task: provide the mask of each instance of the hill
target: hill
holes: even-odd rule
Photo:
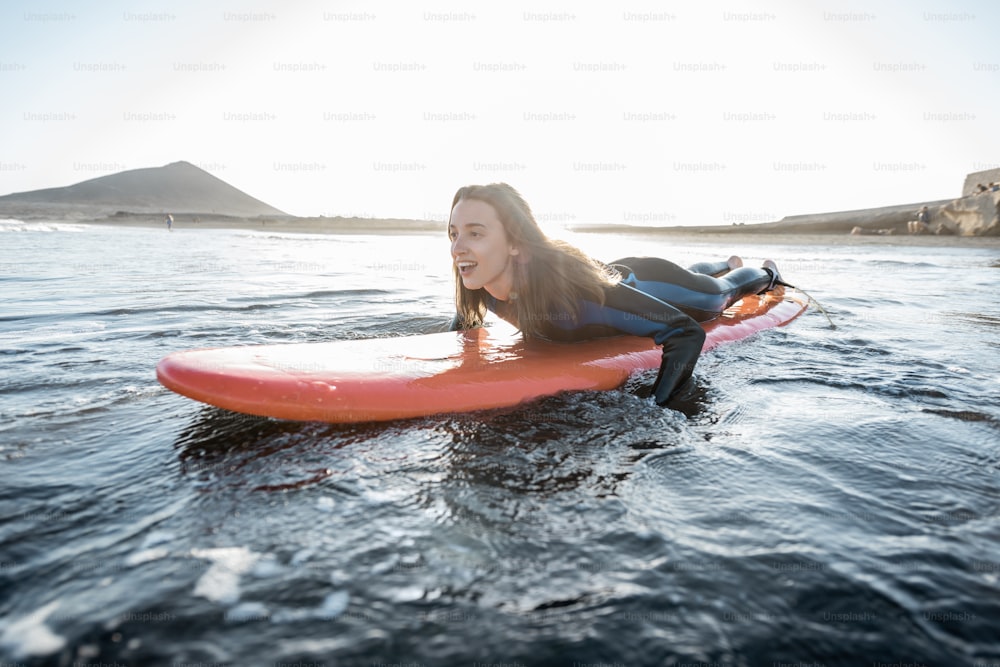
[[[189,162],[180,161],[160,167],[129,170],[84,181],[68,186],[15,193],[0,197],[0,212],[10,215],[47,211],[72,212],[89,216],[108,215],[118,211],[155,214],[180,213],[242,217],[283,216],[287,214],[247,194]]]

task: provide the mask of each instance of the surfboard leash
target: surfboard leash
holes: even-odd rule
[[[818,300],[805,290],[799,287],[794,287],[799,291],[806,295],[810,303],[814,304],[826,317],[832,330],[836,330],[837,328],[827,310],[822,306]]]

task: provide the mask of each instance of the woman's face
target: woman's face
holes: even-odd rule
[[[471,290],[483,288],[494,297],[503,301],[508,300],[513,286],[513,258],[519,251],[510,242],[493,206],[478,199],[462,199],[453,207],[449,225],[449,236],[451,240],[451,254],[464,286]]]

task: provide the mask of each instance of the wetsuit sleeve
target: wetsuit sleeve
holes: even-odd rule
[[[704,343],[706,333],[694,320],[685,315],[683,316],[690,320],[692,326],[686,326],[682,329],[678,330],[662,342],[662,358],[659,373],[653,388],[655,399],[658,405],[665,405],[690,379]]]
[[[585,330],[588,325],[602,325],[609,326],[622,333],[653,338],[656,343],[662,347],[661,365],[653,390],[656,403],[664,406],[690,378],[705,341],[705,333],[702,327],[690,317],[670,304],[623,284],[607,288],[605,302],[602,306],[586,302],[579,321]]]

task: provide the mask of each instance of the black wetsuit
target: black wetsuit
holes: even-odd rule
[[[710,275],[728,270],[725,263],[694,265],[689,270],[660,258],[626,258],[610,263],[622,276],[620,283],[605,288],[605,303],[600,304],[587,300],[581,302],[579,315],[575,318],[568,314],[552,313],[544,319],[542,334],[551,340],[571,342],[626,334],[649,337],[662,347],[662,362],[653,391],[657,404],[664,405],[689,379],[704,343],[706,333],[698,323],[714,319],[727,307],[744,296],[766,290],[771,282],[771,275],[763,269],[743,268],[730,271],[719,279]],[[516,310],[508,303],[487,296],[486,303],[488,309],[517,327]],[[460,328],[456,319],[452,329]]]

